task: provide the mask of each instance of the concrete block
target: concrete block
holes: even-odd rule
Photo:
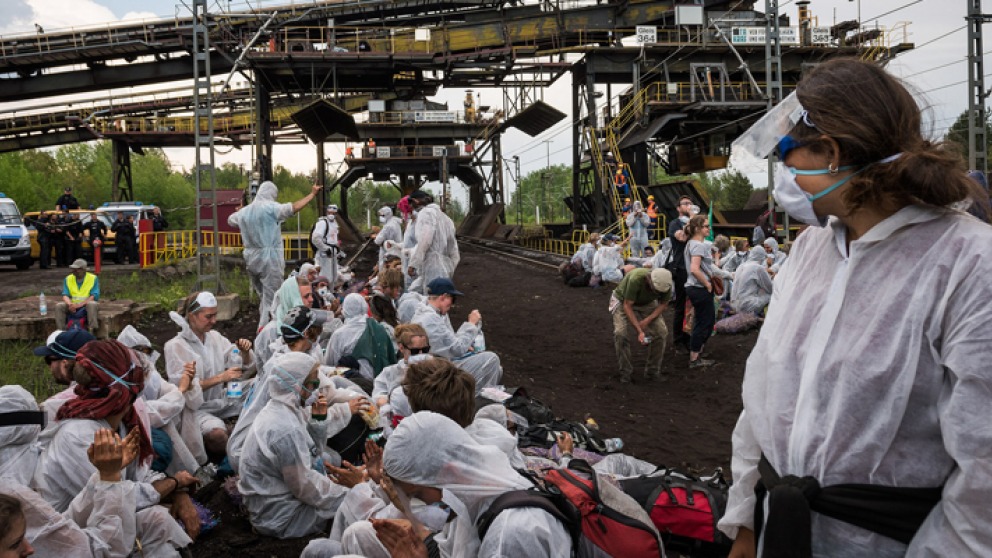
[[[237,293],[216,296],[218,303],[218,309],[217,322],[223,322],[228,321],[236,317],[240,306],[240,298]],[[176,311],[181,313],[182,306],[185,302],[185,298],[176,301]]]

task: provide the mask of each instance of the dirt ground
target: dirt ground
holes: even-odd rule
[[[612,323],[607,312],[609,289],[574,289],[564,286],[553,270],[500,257],[463,244],[461,262],[455,276],[456,286],[466,294],[452,312],[452,323],[457,327],[474,307],[481,311],[488,348],[500,356],[504,370],[503,383],[509,387],[524,386],[532,396],[551,406],[560,418],[579,421],[591,416],[596,420],[604,437],[622,437],[627,453],[660,465],[685,466],[706,471],[720,466],[729,472],[731,433],[741,409],[740,388],[745,362],[757,335],[713,336],[706,351],[718,364],[702,371],[688,371],[687,358],[666,350],[663,372],[666,381],[647,382],[639,376],[647,351],[634,342],[635,384],[619,384],[612,340]],[[221,519],[221,526],[200,538],[193,548],[194,556],[206,558],[237,555],[244,557],[298,557],[307,540],[277,540],[253,534],[246,519],[222,490],[213,485],[199,496]],[[217,326],[229,338],[252,337],[257,318],[247,303],[238,319]],[[143,331],[160,344],[175,334],[176,328],[165,316],[157,316],[141,326]],[[0,269],[0,298],[5,288],[24,293],[9,284],[7,278],[40,272],[36,270],[9,275]],[[666,323],[671,325],[671,312],[666,310]]]

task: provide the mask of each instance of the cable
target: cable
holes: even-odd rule
[[[924,0],[915,0],[889,11],[883,13],[868,19],[862,21],[861,24],[862,25],[867,22],[873,21],[885,16],[922,2]]]
[[[963,30],[968,26],[962,24],[962,26],[941,35],[935,38],[925,42],[915,47],[914,46],[914,50],[919,50],[926,46]]]

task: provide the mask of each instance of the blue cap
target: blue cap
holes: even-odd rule
[[[447,294],[453,296],[463,296],[464,294],[456,289],[454,284],[450,279],[444,278],[436,278],[429,283],[427,287],[429,297]]]
[[[54,340],[46,345],[35,348],[33,351],[36,356],[49,357],[53,357],[57,359],[74,359],[76,352],[89,342],[96,340],[95,336],[84,330],[77,329],[63,332],[56,336]]]

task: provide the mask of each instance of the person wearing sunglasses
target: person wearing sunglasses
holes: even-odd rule
[[[375,378],[372,395],[372,399],[380,408],[380,414],[390,420],[390,424],[396,425],[404,416],[409,416],[412,412],[402,387],[406,372],[411,364],[431,359],[431,347],[427,333],[423,327],[417,324],[400,324],[395,331],[396,339],[399,345],[400,361],[394,365],[384,368],[381,374]]]
[[[987,416],[992,403],[992,304],[992,228],[957,208],[980,197],[957,151],[926,138],[920,105],[907,88],[879,65],[848,58],[823,62],[807,73],[794,91],[733,143],[731,164],[749,163],[778,151],[772,195],[789,216],[810,225],[796,240],[787,261],[778,274],[764,323],[746,366],[742,389],[743,411],[733,434],[733,483],[720,529],[735,541],[730,557],[747,558],[762,555],[823,557],[992,556],[992,433]]]

